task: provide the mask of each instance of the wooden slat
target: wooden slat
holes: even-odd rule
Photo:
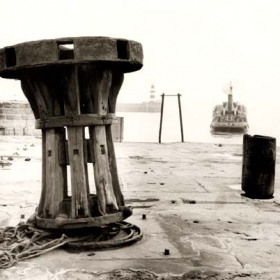
[[[68,149],[69,159],[71,174],[71,188],[72,192],[71,209],[71,218],[90,217],[90,211],[88,197],[89,195],[88,190],[87,167],[85,163],[84,152],[84,127],[67,127],[68,137]],[[76,66],[73,66],[69,73],[69,87],[66,89],[64,97],[64,107],[66,116],[74,117],[80,114],[79,90],[77,76],[78,74]]]
[[[102,116],[97,114],[85,114],[76,116],[71,117],[67,116],[54,117],[46,119],[37,119],[35,125],[37,129],[47,128],[51,128],[69,126],[78,126],[99,125],[104,125],[114,123],[116,122],[116,118],[114,114],[107,114],[106,116]]]
[[[43,212],[47,189],[46,188],[46,152],[45,154],[46,148],[46,131],[44,128],[42,131],[42,177],[41,190],[41,194],[39,203],[38,210],[37,212],[39,217],[43,217]]]
[[[46,103],[39,89],[35,85],[37,82],[35,76],[30,76],[28,77],[23,77],[21,81],[22,88],[30,104],[34,114],[35,118],[39,118],[44,119],[48,116],[48,108]],[[42,130],[42,184],[41,195],[38,210],[38,215],[46,218],[50,215],[46,216],[45,205],[46,198],[49,191],[48,189],[47,178],[46,152],[47,142],[47,134],[46,130]]]
[[[35,93],[29,80],[27,77],[23,77],[21,81],[21,86],[24,93],[30,105],[32,110],[35,117],[35,119],[39,119],[40,117],[39,111],[37,105],[34,95]]]
[[[88,199],[88,190],[87,179],[86,175],[87,173],[86,169],[83,148],[83,137],[84,133],[82,127],[67,127],[68,135],[68,149],[69,159],[71,174],[71,188],[72,192],[71,217],[74,218],[85,217],[89,217],[90,213]]]
[[[112,134],[111,125],[106,126],[107,143],[108,149],[108,156],[110,171],[111,174],[113,187],[117,202],[119,206],[123,206],[124,204],[124,199],[121,190],[118,175],[116,158],[115,153],[114,144]],[[113,72],[113,76],[112,83],[110,90],[109,99],[109,113],[111,113],[115,114],[117,98],[120,89],[124,79],[124,74],[119,72]]]
[[[62,131],[59,128],[58,130],[52,129],[47,129],[45,132],[45,138],[46,140],[44,153],[45,165],[45,180],[46,188],[45,199],[43,209],[43,217],[48,218],[55,218],[59,213],[59,207],[65,195],[65,191],[67,182],[64,166],[60,166],[58,158],[59,154],[59,142],[62,141],[64,136]]]
[[[90,139],[94,152],[94,173],[97,196],[100,211],[103,215],[107,213],[118,209],[118,207],[112,184],[112,180],[109,167],[108,154],[107,140],[105,126],[90,126],[89,129]],[[91,79],[87,81],[93,106],[93,111],[88,113],[93,113],[102,115],[106,115],[108,112],[108,101],[112,78],[112,73],[110,70],[106,70],[93,68],[94,69],[87,69],[88,76],[90,74]]]
[[[64,199],[68,197],[68,193],[67,176],[67,164],[63,164],[59,161],[59,158],[61,153],[60,149],[63,148],[64,152],[65,155],[66,153],[66,163],[67,163],[67,159],[69,162],[68,155],[68,151],[66,148],[69,146],[66,146],[66,132],[65,128],[61,128],[59,129],[55,129],[60,136],[59,138],[58,147],[58,156],[56,159],[58,162],[62,171],[63,183],[64,181],[63,190],[63,195]],[[66,152],[67,150],[67,154]]]
[[[62,165],[69,165],[68,145],[68,141],[66,139],[64,142],[60,142],[59,147],[59,164]],[[88,163],[94,163],[94,152],[92,146],[91,148],[91,143],[89,139],[84,139],[84,153],[85,161]]]
[[[111,177],[112,179],[112,184],[114,192],[118,205],[119,206],[124,206],[124,200],[123,195],[121,191],[118,175],[116,159],[114,145],[114,143],[112,135],[111,126],[106,126],[107,145],[108,147],[108,159]]]
[[[109,105],[109,112],[115,114],[116,110],[117,96],[118,98],[119,91],[123,83],[124,79],[124,74],[121,72],[114,71],[113,74],[112,78],[112,82],[109,95],[109,101],[108,99]]]

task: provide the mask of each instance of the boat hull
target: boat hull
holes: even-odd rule
[[[236,124],[233,123],[229,124],[211,124],[211,133],[239,133],[244,134],[242,133],[247,133],[248,129],[248,125],[246,123],[240,124]]]

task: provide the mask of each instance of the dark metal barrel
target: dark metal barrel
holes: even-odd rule
[[[245,196],[252,198],[263,199],[272,198],[274,191],[275,172],[276,152],[276,139],[271,137],[257,135],[251,136],[246,133],[243,137],[243,155],[242,178],[242,189],[245,193]]]

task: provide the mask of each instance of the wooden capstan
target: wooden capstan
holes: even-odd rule
[[[4,78],[20,79],[22,89],[30,104],[36,119],[36,128],[42,129],[42,189],[40,201],[35,216],[35,224],[42,228],[74,228],[100,226],[123,220],[132,214],[132,210],[124,205],[124,201],[119,182],[113,140],[111,130],[111,125],[116,119],[115,114],[117,97],[123,81],[125,73],[139,70],[142,66],[143,59],[142,46],[139,42],[103,37],[79,37],[37,41],[24,43],[0,49],[0,76]],[[89,186],[89,174],[94,171],[95,192],[91,194]],[[88,169],[88,163],[92,163],[93,170]],[[87,128],[89,139],[84,136]]]

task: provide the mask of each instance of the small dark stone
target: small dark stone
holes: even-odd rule
[[[26,158],[25,161],[30,161],[32,159],[30,158]]]
[[[170,253],[169,249],[165,249],[164,254],[165,255],[170,255]]]

